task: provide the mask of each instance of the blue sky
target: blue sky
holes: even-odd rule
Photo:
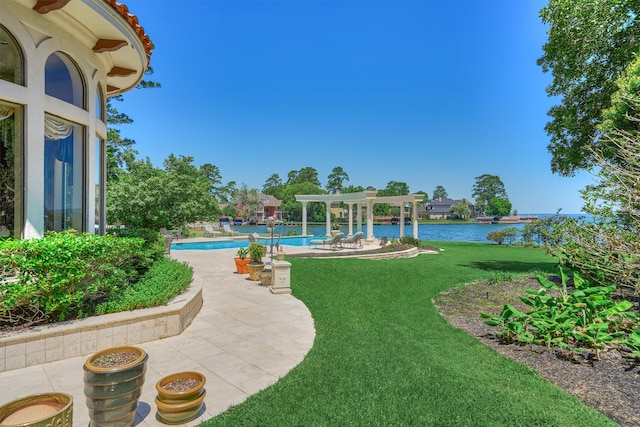
[[[351,178],[346,184],[385,188],[389,181],[407,182],[412,193],[421,190],[431,195],[438,184],[444,187],[451,198],[470,198],[476,177],[486,173],[501,177],[514,208],[521,213],[578,213],[583,205],[578,191],[593,180],[586,172],[570,179],[550,173],[549,139],[544,130],[548,109],[556,102],[546,96],[545,87],[552,79],[535,64],[547,35],[537,13],[547,2],[536,0],[308,1],[218,0],[126,0],[131,13],[136,14],[155,45],[151,63],[162,89],[130,91],[117,107],[136,121],[121,128],[123,136],[135,139],[138,152],[159,167],[170,153],[195,157],[195,164],[212,163],[219,168],[224,182],[233,181],[260,190],[267,178],[276,172],[284,181],[291,170],[315,167],[324,186],[333,168],[340,165]]]

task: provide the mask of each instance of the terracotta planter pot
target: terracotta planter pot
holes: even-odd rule
[[[156,389],[158,394],[155,400],[157,408],[157,416],[160,421],[167,424],[183,424],[194,419],[201,414],[206,394],[204,387],[207,378],[202,374],[197,372],[179,372],[164,377],[156,383]],[[180,391],[163,388],[172,382],[181,379],[188,379],[197,380],[198,384],[192,388]]]
[[[234,258],[234,259],[238,275],[239,274],[248,274],[249,272],[247,266],[250,261],[250,258],[246,258],[242,259],[238,257]]]
[[[260,280],[260,273],[264,268],[264,264],[262,263],[250,263],[246,265],[248,266],[250,280],[256,281]]]
[[[0,425],[5,426],[38,427],[56,426],[57,427],[73,427],[72,415],[73,399],[71,395],[63,393],[44,393],[21,398],[8,403],[0,407]]]
[[[133,425],[140,395],[142,391],[148,357],[147,353],[141,348],[133,346],[120,346],[103,350],[95,353],[87,359],[84,365],[84,392],[91,422],[91,427],[109,426],[110,427],[129,426]],[[99,365],[99,361],[120,353],[134,353],[136,357],[132,361],[111,367],[104,367]]]

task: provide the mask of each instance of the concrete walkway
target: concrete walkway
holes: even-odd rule
[[[211,251],[186,250],[172,251],[172,257],[190,264],[203,283],[203,307],[189,327],[181,335],[137,345],[149,354],[146,377],[135,424],[139,426],[164,426],[156,419],[155,384],[162,377],[175,372],[190,370],[199,371],[207,377],[205,412],[186,426],[195,425],[222,412],[232,405],[243,402],[247,397],[274,383],[301,362],[313,343],[315,331],[311,314],[304,304],[291,295],[272,295],[268,288],[235,273],[234,256],[237,249],[223,249]],[[72,394],[74,399],[73,412],[74,426],[89,426],[89,419],[83,391],[83,365],[87,357],[78,357],[0,373],[0,404],[31,394],[57,391]],[[309,251],[308,249],[286,246],[285,252]]]

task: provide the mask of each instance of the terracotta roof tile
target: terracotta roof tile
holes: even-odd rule
[[[110,5],[122,16],[126,19],[129,24],[134,30],[142,42],[146,53],[148,62],[150,61],[153,49],[153,44],[147,34],[145,34],[144,29],[139,23],[138,17],[130,13],[126,5],[115,0],[103,0]]]

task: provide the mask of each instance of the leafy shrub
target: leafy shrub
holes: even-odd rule
[[[503,342],[544,345],[549,348],[555,347],[574,352],[579,352],[589,349],[594,350],[596,359],[600,359],[600,351],[609,346],[627,344],[634,352],[640,350],[640,340],[634,341],[633,333],[625,339],[625,330],[628,326],[622,319],[636,319],[637,313],[628,311],[634,306],[631,302],[625,300],[615,303],[612,296],[617,286],[593,286],[576,272],[573,276],[573,291],[568,286],[569,277],[560,269],[561,286],[557,285],[543,276],[537,276],[538,282],[543,288],[536,290],[526,290],[527,295],[519,298],[524,303],[532,308],[525,314],[509,304],[505,305],[500,315],[481,314],[487,325],[500,327],[497,335]],[[550,295],[547,290],[557,291],[558,296]],[[632,346],[635,341],[637,348]]]
[[[108,231],[111,234],[118,237],[129,238],[142,238],[145,242],[145,250],[150,251],[149,255],[155,260],[162,258],[165,251],[164,240],[163,236],[157,231],[145,228],[124,228],[112,229]]]
[[[248,247],[248,252],[252,263],[260,263],[262,259],[266,253],[266,246],[260,242],[251,242]]]
[[[508,244],[512,244],[517,237],[519,233],[518,229],[514,227],[505,227],[504,229],[489,232],[487,236],[487,240],[492,240],[501,245],[504,241]]]
[[[169,300],[180,294],[190,285],[193,275],[193,270],[188,264],[167,258],[163,258],[155,263],[147,272],[140,281],[131,285],[106,302],[100,304],[96,309],[96,314],[104,314],[150,307],[167,304]]]
[[[403,236],[398,239],[399,243],[420,248],[422,244],[420,239],[409,236]]]
[[[124,289],[131,283],[137,281],[153,262],[154,251],[150,250],[144,240],[139,238],[121,238],[110,235],[102,236],[87,234],[78,235],[71,231],[59,233],[49,233],[43,238],[0,242],[0,266],[16,275],[16,280],[3,285],[3,292],[0,296],[0,325],[15,325],[64,320],[74,316],[81,317],[92,314],[97,303]]]

